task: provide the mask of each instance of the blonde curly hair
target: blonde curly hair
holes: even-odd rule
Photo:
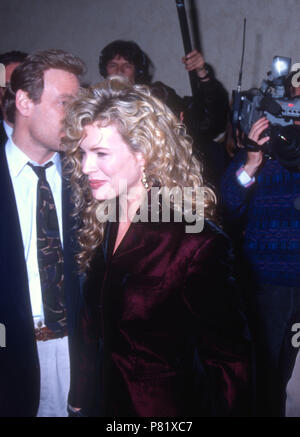
[[[204,198],[204,217],[213,219],[215,215],[216,196],[210,188],[203,186],[203,180],[200,163],[192,153],[192,139],[186,133],[186,128],[165,104],[151,94],[150,88],[144,85],[132,85],[124,78],[114,76],[89,89],[82,89],[69,106],[65,120],[65,130],[66,134],[62,141],[66,151],[65,166],[70,176],[75,207],[73,215],[80,215],[81,223],[77,231],[80,248],[77,258],[81,271],[88,270],[95,251],[103,240],[105,225],[97,220],[97,210],[100,202],[93,198],[87,176],[82,173],[80,144],[85,136],[84,127],[98,121],[100,127],[114,124],[131,151],[142,153],[145,163],[145,171],[149,186],[165,187],[171,189],[179,187],[182,191],[186,186],[195,189],[202,186]]]

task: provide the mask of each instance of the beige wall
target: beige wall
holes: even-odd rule
[[[173,87],[182,95],[190,93],[188,78],[181,64],[183,49],[176,9],[175,0],[0,0],[0,52],[15,49],[29,51],[45,48],[63,48],[69,50],[82,57],[89,69],[87,79],[92,82],[99,80],[97,65],[99,52],[103,46],[115,39],[129,39],[137,41],[150,57],[156,66],[155,79],[163,81]],[[300,62],[299,33],[300,0],[194,0],[197,7],[202,47],[206,58],[215,68],[217,75],[229,91],[236,86],[241,54],[243,18],[247,17],[247,34],[243,89],[260,84],[270,67],[273,56],[278,54],[292,57],[294,63]],[[187,12],[189,12],[189,0],[185,0]]]

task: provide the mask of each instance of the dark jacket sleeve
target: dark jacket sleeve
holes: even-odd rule
[[[228,95],[223,86],[216,78],[212,77],[208,82],[199,81],[197,100],[197,105],[203,112],[204,116],[199,120],[200,126],[200,130],[210,134],[212,139],[217,135],[225,131],[229,107],[228,100]]]
[[[196,96],[179,97],[175,90],[167,86],[161,82],[156,82],[151,85],[152,93],[170,107],[178,116],[182,110],[184,113],[184,122],[187,126],[188,132],[194,139],[196,143],[200,142],[212,141],[216,136],[225,131],[229,107],[228,93],[220,82],[214,76],[210,68],[210,81],[204,81],[198,80],[197,85],[197,92]]]
[[[184,302],[192,317],[190,318],[191,328],[195,341],[195,353],[196,361],[200,362],[204,370],[203,376],[207,393],[207,400],[210,404],[210,414],[214,416],[232,416],[249,415],[251,403],[251,373],[252,347],[248,327],[234,279],[231,272],[232,264],[231,246],[229,240],[222,232],[206,240],[198,249],[191,260],[188,271],[184,296]]]
[[[225,131],[227,122],[229,107],[228,93],[220,82],[214,77],[213,73],[210,73],[210,80],[206,81],[198,80],[198,88],[196,96],[184,98],[187,108],[187,116],[185,120],[189,126],[191,132],[195,135],[195,139],[201,144],[211,141],[223,132]]]

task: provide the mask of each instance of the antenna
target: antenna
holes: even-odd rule
[[[239,75],[237,87],[237,89],[232,91],[232,136],[235,143],[237,147],[237,137],[236,132],[239,126],[239,121],[241,102],[241,89],[242,79],[243,67],[245,47],[246,27],[246,18],[244,18],[243,39],[242,53],[240,70]]]
[[[244,18],[243,35],[242,55],[241,60],[241,64],[240,69],[238,82],[237,87],[237,91],[240,92],[241,90],[242,79],[243,69],[244,58],[245,48],[246,27],[246,18]]]

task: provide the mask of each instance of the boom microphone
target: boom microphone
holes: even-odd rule
[[[188,24],[185,7],[184,2],[184,0],[175,0],[176,2],[177,9],[180,25],[183,43],[184,47],[185,55],[186,55],[192,51],[192,48],[190,34]],[[195,71],[191,71],[190,73],[189,71],[189,76],[192,92],[193,97],[195,97],[197,92],[197,81],[198,83],[197,75]]]

